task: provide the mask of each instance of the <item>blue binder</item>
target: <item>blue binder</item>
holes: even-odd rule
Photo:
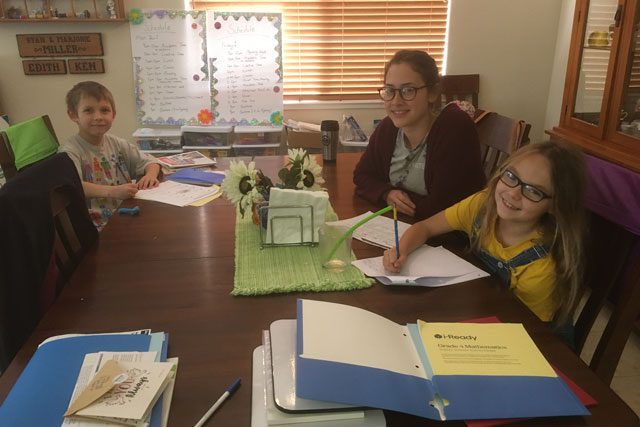
[[[25,368],[0,408],[0,426],[45,426],[59,427],[63,421],[63,414],[67,409],[85,354],[103,351],[148,351],[152,336],[144,334],[114,334],[110,335],[76,336],[52,341],[40,346]]]

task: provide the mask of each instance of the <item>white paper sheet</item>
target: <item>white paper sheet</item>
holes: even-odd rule
[[[137,199],[156,201],[182,207],[190,204],[198,200],[214,195],[221,189],[217,186],[209,187],[205,187],[179,183],[172,181],[164,181],[157,187],[151,189],[139,190],[134,197]]]
[[[364,224],[355,230],[352,237],[359,240],[372,245],[384,248],[395,247],[395,238],[394,221],[390,218],[382,216],[377,216]],[[329,224],[342,225],[350,227],[373,213],[369,211],[361,215],[351,218],[333,222]],[[398,233],[400,238],[403,234],[411,225],[398,220]]]
[[[432,247],[425,244],[410,254],[400,274],[390,273],[383,268],[382,256],[354,261],[351,263],[367,276],[374,277],[385,285],[416,285],[438,287],[471,280],[490,275],[487,273],[442,247]]]

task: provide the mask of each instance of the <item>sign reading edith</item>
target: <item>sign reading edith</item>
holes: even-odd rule
[[[103,56],[103,47],[100,33],[59,33],[57,34],[16,34],[20,57],[58,57],[81,56]]]

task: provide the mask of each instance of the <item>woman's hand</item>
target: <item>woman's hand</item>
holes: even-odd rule
[[[392,248],[385,250],[383,256],[383,265],[386,271],[397,273],[399,273],[402,267],[406,261],[407,257],[401,254],[399,258],[396,257],[396,250],[394,246]]]
[[[402,213],[413,217],[415,214],[416,206],[410,198],[407,193],[401,190],[397,189],[393,189],[388,192],[386,196],[386,200],[387,204],[392,206],[395,205],[398,211]]]

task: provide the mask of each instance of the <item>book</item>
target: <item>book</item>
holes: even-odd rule
[[[205,171],[192,168],[182,168],[167,176],[167,179],[173,181],[186,184],[205,186],[211,186],[215,184],[221,184],[225,177],[225,174],[221,172]]]
[[[80,370],[86,354],[104,351],[120,352],[125,351],[158,351],[160,358],[166,358],[168,336],[163,333],[142,334],[138,333],[121,334],[82,335],[70,336],[48,341],[40,345],[14,385],[0,408],[0,426],[27,426],[61,425]],[[157,422],[152,415],[151,426],[160,426],[160,418]],[[31,410],[36,402],[38,411]],[[159,411],[163,409],[156,405]]]
[[[85,419],[103,421],[112,424],[138,426],[148,426],[152,408],[174,376],[176,364],[171,362],[153,362],[154,354],[145,360],[142,355],[122,353],[96,353],[86,355],[78,380],[80,392],[75,394],[65,415],[77,419]],[[87,384],[83,372],[89,370],[93,371],[98,368]]]
[[[390,273],[383,268],[382,256],[357,260],[351,263],[366,275],[372,277],[386,285],[410,285],[436,287],[449,285],[488,276],[489,274],[449,251],[443,247],[432,247],[425,244],[410,254],[400,273]]]
[[[192,151],[169,156],[157,157],[157,160],[165,166],[172,168],[176,168],[200,166],[216,165],[216,159],[211,159],[198,151]]]
[[[341,304],[300,299],[297,303],[296,392],[299,397],[393,410],[436,420],[492,419],[554,416],[589,415],[588,411],[549,365],[521,324],[495,323],[428,323],[418,320],[416,324],[401,325],[369,311]]]
[[[152,364],[163,357],[156,351],[146,352],[109,352],[89,353],[85,357],[76,382],[66,415],[72,415],[65,417],[62,427],[92,427],[128,424],[129,425],[149,425],[151,420],[149,414],[145,414],[143,423],[135,419],[120,420],[104,418],[99,424],[92,417],[73,416],[70,412],[75,412],[93,402],[110,389],[111,385],[106,382],[101,375],[105,366],[114,361],[126,364],[131,362],[138,363]],[[157,420],[161,420],[160,425],[166,427],[168,420],[168,416],[178,362],[178,358],[171,358],[166,360],[172,364],[171,372],[166,387],[162,393],[162,402],[158,404],[158,416],[153,418],[154,424],[158,425]],[[102,384],[107,385],[106,390],[99,390],[91,385],[98,379],[102,379]],[[93,395],[85,396],[88,390],[96,390]]]

